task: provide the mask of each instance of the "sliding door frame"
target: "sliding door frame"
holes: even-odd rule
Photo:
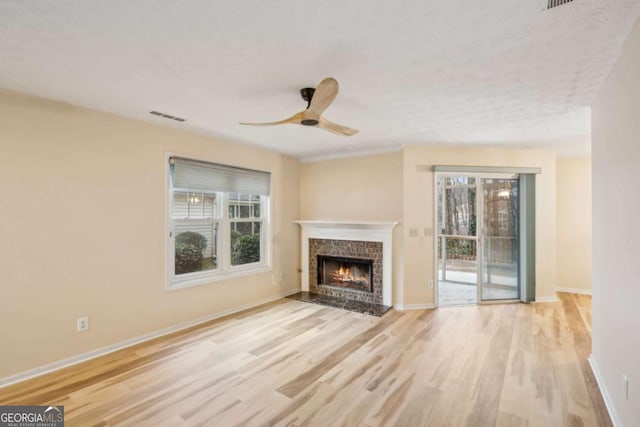
[[[524,190],[534,191],[530,195],[535,196],[535,174],[541,173],[541,169],[535,168],[487,167],[461,166],[432,166],[433,176],[433,199],[434,203],[433,210],[433,255],[432,259],[434,292],[434,306],[439,307],[440,280],[439,275],[439,255],[440,233],[438,221],[438,210],[440,206],[440,201],[438,197],[438,187],[441,177],[462,176],[476,178],[476,277],[477,299],[476,304],[482,305],[528,301],[535,300],[535,284],[532,289],[529,282],[531,278],[524,274],[524,269],[522,259],[526,254],[522,252],[524,244],[528,253],[535,250],[535,241],[527,242],[527,235],[519,233],[520,250],[519,257],[518,291],[520,298],[482,301],[482,272],[481,264],[484,254],[483,236],[484,232],[479,229],[484,226],[484,208],[482,203],[484,196],[480,182],[480,178],[513,179],[513,175],[519,175],[519,182],[530,187]],[[532,209],[524,204],[523,197],[530,197],[519,191],[519,216],[522,230],[525,225],[521,219],[530,220]],[[535,223],[531,225],[535,231]],[[523,179],[523,174],[528,176]]]

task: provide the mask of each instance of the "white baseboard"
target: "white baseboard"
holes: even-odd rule
[[[413,310],[428,309],[432,309],[436,308],[435,304],[431,303],[426,303],[428,304],[396,304],[393,306],[395,310],[402,311]]]
[[[558,302],[558,300],[557,296],[546,296],[542,297],[536,297],[535,302]]]
[[[562,292],[578,294],[587,295],[592,295],[592,291],[590,290],[581,289],[575,288],[556,288],[557,293],[558,292]]]
[[[618,427],[622,426],[617,414],[610,395],[606,387],[603,379],[596,362],[592,355],[589,356],[588,360],[597,383],[603,397],[604,402],[614,427]]]
[[[282,298],[301,291],[298,289],[283,292],[277,295],[237,307],[221,311],[195,320],[172,326],[95,350],[55,362],[0,379],[0,388],[4,387],[46,374],[114,352],[129,347],[160,337],[238,312],[259,306]]]

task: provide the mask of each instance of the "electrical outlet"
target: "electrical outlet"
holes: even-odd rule
[[[424,236],[427,237],[432,237],[433,235],[433,229],[430,227],[425,227],[424,230]]]
[[[82,317],[77,319],[77,331],[80,332],[87,331],[89,328],[89,318],[87,317]]]
[[[427,283],[428,290],[429,289],[433,289],[434,283],[432,279],[429,279]]]
[[[623,391],[625,399],[626,400],[630,399],[629,398],[629,381],[626,375],[623,374],[622,376],[623,380]]]

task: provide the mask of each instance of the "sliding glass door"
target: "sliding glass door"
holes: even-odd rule
[[[519,276],[520,245],[519,234],[519,182],[518,175],[497,174],[469,175],[437,174],[438,260],[438,305],[455,305],[519,299]]]

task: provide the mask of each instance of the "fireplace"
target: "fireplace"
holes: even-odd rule
[[[382,280],[383,276],[382,259],[383,252],[381,242],[334,239],[320,239],[308,238],[309,248],[308,260],[309,264],[309,292],[351,300],[378,304],[382,304]]]
[[[318,286],[329,286],[341,288],[347,288],[358,291],[373,292],[373,282],[372,278],[373,266],[373,260],[345,257],[341,257],[322,255],[317,255],[317,282]]]
[[[355,301],[392,306],[392,277],[393,258],[392,251],[394,222],[308,221],[296,221],[302,228],[301,242],[302,254],[302,268],[301,291],[340,298],[346,301]],[[345,259],[358,262],[371,261],[368,273],[354,275],[352,270],[347,277],[354,276],[354,279],[345,279],[345,271],[340,272],[340,266],[337,266],[338,273],[337,280],[326,280],[322,280],[320,268],[322,268],[321,256],[338,258],[340,263]],[[364,280],[355,278],[368,277],[368,287],[364,290]]]

